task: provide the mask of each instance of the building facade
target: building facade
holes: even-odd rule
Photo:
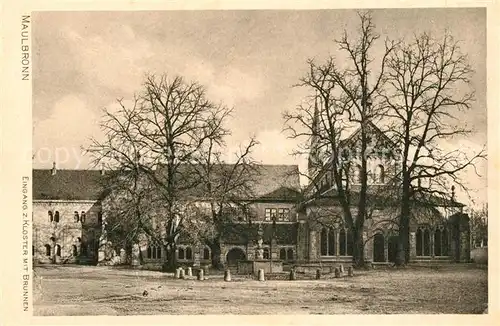
[[[278,260],[290,265],[347,263],[352,261],[353,242],[351,233],[344,222],[330,168],[330,162],[315,167],[310,167],[311,183],[305,190],[301,188],[297,165],[258,165],[259,172],[253,186],[254,197],[248,199],[252,218],[236,219],[224,229],[221,240],[221,261],[231,266],[240,260],[251,260],[255,258],[260,239],[264,259]],[[107,264],[130,263],[159,266],[166,256],[163,248],[150,242],[146,236],[133,246],[131,257],[127,256],[124,249],[114,247],[106,241],[106,192],[102,187],[103,172],[95,170],[57,170],[55,165],[51,170],[33,170],[33,258],[35,263],[68,263]],[[433,200],[413,203],[410,227],[410,257],[412,262],[465,262],[470,260],[470,230],[468,216],[463,213],[463,205],[453,200],[453,193],[448,200]],[[395,260],[398,230],[397,223],[397,205],[372,205],[366,220],[363,235],[365,242],[365,259],[375,263],[389,263]],[[384,147],[385,151],[372,154],[368,161],[369,177],[369,193],[382,201],[392,198],[390,182],[394,177],[400,161],[397,149],[376,126],[372,125],[371,134],[374,143]],[[179,264],[197,266],[211,264],[212,253],[207,245],[190,243],[180,236],[176,254]],[[359,184],[359,167],[353,158],[348,179],[353,194]],[[358,134],[356,132],[343,143],[348,148],[356,148]],[[318,162],[318,158],[312,157],[310,161]]]

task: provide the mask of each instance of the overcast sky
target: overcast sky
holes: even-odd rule
[[[298,164],[304,169],[305,162],[288,155],[297,144],[281,133],[283,125],[282,112],[299,104],[305,95],[304,90],[292,87],[307,70],[306,60],[313,57],[321,58],[338,50],[332,40],[340,36],[343,29],[350,31],[357,27],[358,19],[353,10],[325,10],[320,11],[173,11],[151,12],[39,12],[33,14],[33,111],[35,168],[49,168],[56,159],[60,169],[88,168],[88,160],[81,156],[80,146],[86,146],[90,137],[98,137],[100,133],[98,125],[101,108],[114,106],[117,98],[130,99],[140,87],[145,72],[178,74],[206,85],[210,98],[234,107],[235,114],[229,125],[234,135],[227,142],[233,152],[240,143],[255,135],[261,144],[253,156],[260,162],[270,164]],[[486,9],[389,9],[373,11],[374,23],[382,37],[399,38],[426,31],[440,37],[446,28],[462,42],[462,50],[468,54],[475,73],[472,82],[477,98],[472,111],[462,118],[477,130],[474,136],[466,139],[456,139],[445,145],[467,147],[476,150],[486,143]],[[482,179],[471,175],[467,178],[474,189],[473,197],[486,199],[486,164],[481,164]],[[376,46],[374,56],[382,49]]]

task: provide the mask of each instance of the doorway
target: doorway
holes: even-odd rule
[[[394,263],[396,262],[397,253],[398,243],[398,237],[397,235],[393,235],[388,237],[388,261]]]
[[[373,244],[373,258],[374,262],[384,262],[385,260],[385,246],[384,244],[385,240],[383,234],[379,233],[378,233],[374,235]]]
[[[239,260],[240,261],[246,260],[246,256],[244,251],[240,248],[232,248],[227,254],[226,258],[228,266],[236,266]]]

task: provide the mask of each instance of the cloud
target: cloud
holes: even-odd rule
[[[87,106],[85,101],[76,95],[71,94],[61,98],[57,101],[52,109],[49,117],[39,121],[34,121],[33,151],[34,151],[36,165],[42,167],[50,167],[53,161],[56,161],[59,167],[68,168],[82,168],[81,146],[89,145],[89,137],[100,133],[98,124],[100,118],[98,114]]]

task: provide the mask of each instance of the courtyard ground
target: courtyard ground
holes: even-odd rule
[[[271,280],[263,282],[232,274],[233,282],[224,282],[222,274],[212,275],[205,281],[174,279],[172,274],[149,271],[87,266],[61,266],[47,265],[34,268],[34,315],[121,315],[174,314],[379,314],[412,313],[482,313],[487,307],[487,269],[465,265],[455,265],[440,267],[412,267],[402,270],[387,267],[366,271],[357,271],[354,277],[333,278],[329,273],[320,280]],[[144,289],[149,293],[143,297]]]

